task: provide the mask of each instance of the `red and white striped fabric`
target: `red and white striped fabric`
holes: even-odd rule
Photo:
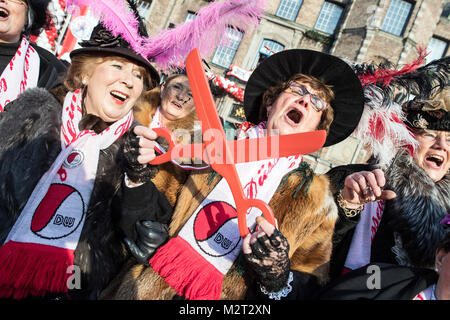
[[[23,37],[18,49],[8,65],[3,71],[0,77],[0,112],[2,112],[6,104],[16,99],[25,89],[36,87],[38,82],[40,65],[40,59],[38,54],[30,44],[26,37]]]

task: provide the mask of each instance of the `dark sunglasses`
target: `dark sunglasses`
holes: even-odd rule
[[[301,97],[305,96],[310,93],[310,99],[313,106],[316,111],[318,112],[326,110],[328,107],[328,103],[327,103],[316,95],[310,92],[302,85],[294,81],[290,81],[288,85],[292,93]]]

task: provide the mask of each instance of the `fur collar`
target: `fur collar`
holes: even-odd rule
[[[398,194],[394,200],[387,201],[384,215],[390,227],[394,231],[395,245],[392,249],[399,263],[403,265],[412,265],[420,267],[434,267],[434,258],[437,245],[446,232],[443,226],[439,223],[450,210],[450,176],[448,172],[445,177],[436,183],[413,161],[412,157],[402,151],[398,153],[387,173],[387,184],[386,189],[392,189]]]

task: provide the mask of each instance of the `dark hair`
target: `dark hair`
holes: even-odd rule
[[[28,17],[32,17],[31,25],[26,26],[25,34],[28,35],[38,36],[41,32],[43,28],[48,28],[51,24],[51,17],[49,11],[47,10],[50,0],[27,0],[29,15],[28,13]]]
[[[302,74],[295,74],[286,81],[272,87],[271,87],[264,92],[262,100],[262,108],[260,108],[259,120],[262,121],[267,119],[267,107],[273,103],[278,97],[282,92],[288,88],[291,81],[297,81],[305,83],[311,86],[311,88],[317,91],[320,98],[321,98],[330,105],[322,114],[320,122],[317,130],[326,130],[328,134],[331,123],[334,118],[334,111],[330,104],[330,103],[334,98],[334,93],[330,86],[325,84],[324,82],[317,78],[313,76]]]
[[[449,253],[450,251],[450,227],[444,238],[442,239],[437,248],[437,250],[443,250],[447,253]]]

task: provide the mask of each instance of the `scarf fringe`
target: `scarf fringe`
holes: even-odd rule
[[[222,284],[224,275],[220,272],[211,264],[196,252],[185,240],[178,236],[172,239],[165,245],[158,250],[149,262],[152,268],[161,275],[170,286],[176,290],[178,294],[183,296],[190,300],[219,300],[222,289]]]
[[[22,299],[28,296],[43,296],[47,293],[67,293],[68,290],[67,281],[70,275],[67,272],[69,266],[73,265],[74,256],[72,250],[39,244],[10,241],[0,248],[0,298],[9,298]]]

